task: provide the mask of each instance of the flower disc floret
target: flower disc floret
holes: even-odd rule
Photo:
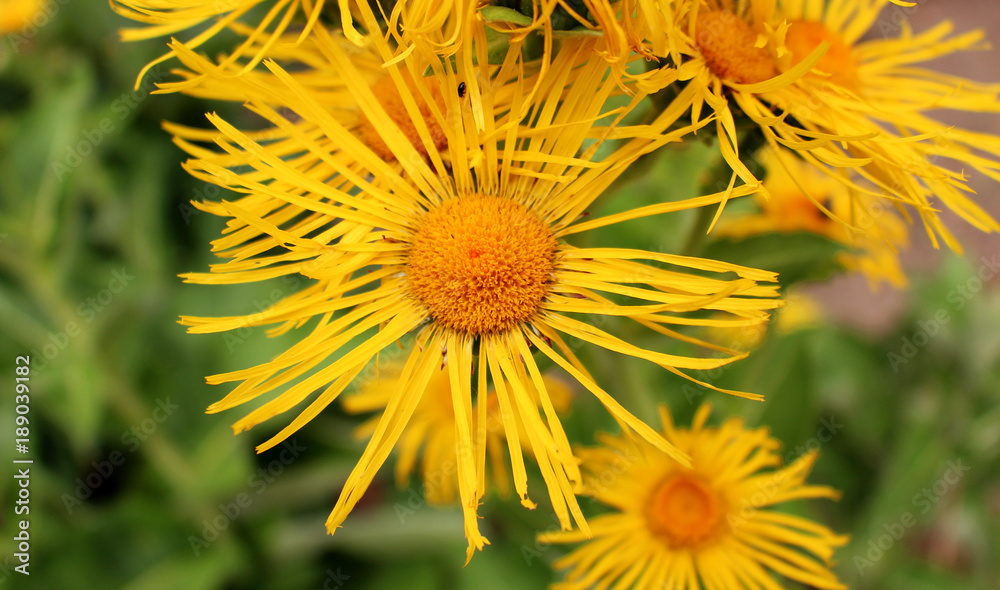
[[[434,321],[458,332],[475,335],[492,334],[508,330],[533,316],[549,290],[550,277],[554,267],[556,240],[541,219],[524,205],[510,199],[496,196],[475,195],[447,201],[427,213],[416,229],[406,268],[407,279],[412,295],[426,306]]]
[[[721,500],[711,489],[695,475],[687,473],[676,473],[666,478],[651,496],[647,511],[650,530],[658,534],[671,548],[694,547],[711,538],[719,523],[723,512]]]
[[[725,10],[716,10],[699,14],[697,22],[696,44],[710,70],[720,78],[742,84],[755,84],[774,77],[777,73],[773,59],[766,49],[755,46],[757,35],[748,23],[733,13]]]

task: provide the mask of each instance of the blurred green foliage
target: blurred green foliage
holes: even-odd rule
[[[123,45],[116,39],[117,20],[104,3],[54,3],[50,22],[30,35],[0,40],[0,342],[0,462],[26,457],[14,451],[14,358],[30,354],[30,578],[14,572],[16,479],[0,478],[4,509],[0,588],[234,589],[405,588],[477,589],[540,588],[559,576],[549,565],[567,549],[536,545],[533,535],[556,524],[544,502],[532,513],[510,500],[490,496],[481,512],[491,545],[464,568],[464,541],[459,511],[424,506],[418,488],[395,490],[388,468],[337,536],[327,536],[322,525],[362,445],[350,434],[360,420],[331,407],[285,445],[258,456],[252,449],[278,430],[274,423],[235,438],[229,429],[235,414],[205,415],[203,410],[227,390],[206,385],[203,377],[267,360],[294,340],[295,334],[269,340],[261,329],[215,336],[188,336],[175,321],[180,314],[225,315],[251,312],[288,286],[281,283],[220,287],[184,285],[175,275],[210,265],[208,245],[223,225],[187,205],[190,199],[225,197],[180,170],[181,153],[160,129],[162,119],[202,126],[205,112],[218,110],[239,122],[239,109],[173,95],[149,96],[150,82],[133,92],[134,73],[161,50],[158,43]],[[639,416],[654,424],[659,403],[667,403],[683,425],[703,400],[716,405],[714,420],[741,414],[749,425],[767,425],[784,443],[789,460],[816,446],[823,452],[811,481],[836,487],[845,493],[840,503],[814,502],[789,507],[853,536],[851,544],[839,552],[837,570],[852,589],[997,588],[1000,558],[1000,298],[995,278],[972,290],[981,262],[951,258],[936,276],[916,280],[905,316],[888,335],[874,339],[828,323],[789,333],[772,333],[748,360],[700,377],[715,385],[765,394],[760,404],[701,389],[649,364],[585,347],[577,349],[601,382]],[[593,215],[693,195],[711,149],[698,143],[685,149],[666,148],[637,176],[603,200]],[[709,255],[780,271],[786,282],[827,278],[834,247],[811,236],[766,237],[755,245],[709,242]],[[697,221],[693,214],[661,217],[604,229],[586,239],[598,243],[672,252],[680,249]],[[595,431],[614,427],[597,401],[579,391],[566,430],[580,444],[593,444]],[[640,345],[662,347],[651,335],[612,318],[603,326]],[[542,501],[541,480],[531,481],[534,498]]]

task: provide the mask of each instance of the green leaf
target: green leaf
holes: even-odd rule
[[[808,449],[799,447],[815,434],[818,420],[811,366],[808,357],[811,332],[800,332],[769,341],[765,347],[752,354],[749,360],[754,370],[749,373],[757,378],[748,380],[742,386],[753,392],[766,395],[760,423],[770,425],[773,436],[784,442],[786,459],[796,458]]]
[[[543,588],[551,576],[544,560],[536,559],[527,564],[518,546],[509,543],[505,543],[476,554],[468,565],[458,572],[458,590],[506,590],[510,588]]]
[[[126,586],[125,590],[168,590],[180,588],[194,590],[219,588],[240,566],[243,561],[231,545],[221,544],[220,548],[209,556],[197,557],[189,555],[182,558],[172,558],[145,572]]]
[[[705,258],[721,260],[779,273],[780,284],[786,288],[792,284],[803,281],[826,279],[841,268],[835,259],[836,255],[846,249],[843,245],[822,236],[804,232],[788,234],[771,233],[738,240],[724,238],[709,243],[700,255]]]
[[[491,28],[486,28],[487,39],[488,61],[491,65],[501,65],[505,59],[509,49],[509,44],[510,40],[509,35]]]
[[[513,9],[499,6],[488,6],[479,11],[486,23],[511,23],[520,26],[528,26],[533,22],[531,17],[525,15]]]

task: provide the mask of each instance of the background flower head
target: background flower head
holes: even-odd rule
[[[770,147],[787,149],[847,187],[853,197],[864,195],[910,208],[919,217],[935,245],[940,237],[954,250],[961,247],[938,217],[936,207],[946,207],[976,228],[990,233],[1000,227],[970,196],[966,175],[949,168],[942,159],[954,161],[995,180],[1000,180],[1000,138],[943,125],[926,114],[932,107],[977,112],[997,112],[999,87],[924,70],[918,65],[936,57],[983,48],[981,31],[952,36],[950,23],[945,22],[917,36],[905,27],[898,38],[863,40],[889,0],[833,1],[826,4],[801,0],[733,3],[712,1],[677,14],[683,41],[681,61],[642,81],[665,88],[671,102],[689,108],[695,121],[705,109],[715,113],[720,152],[743,182],[754,182],[755,176],[742,159],[754,156],[740,142],[759,130]],[[752,130],[737,129],[748,123]]]
[[[690,428],[675,428],[667,408],[661,408],[665,436],[693,457],[690,467],[683,466],[644,442],[627,436],[602,436],[603,447],[578,450],[584,464],[586,492],[615,511],[590,520],[593,538],[580,531],[541,534],[542,543],[585,543],[555,563],[556,568],[569,568],[565,581],[553,587],[569,589],[598,587],[683,589],[780,587],[774,574],[817,588],[844,589],[830,569],[835,548],[847,543],[847,538],[803,517],[774,510],[775,506],[794,499],[839,498],[839,493],[828,487],[804,483],[818,455],[811,451],[788,466],[782,466],[778,442],[764,429],[747,429],[740,418],[727,419],[720,427],[705,426],[712,408],[706,404],[700,407]]]
[[[768,172],[764,183],[770,197],[756,196],[754,200],[760,212],[748,213],[732,213],[724,216],[716,230],[716,235],[738,239],[775,232],[784,233],[806,232],[826,237],[844,246],[847,250],[837,254],[837,260],[846,270],[863,273],[874,290],[884,283],[902,289],[908,282],[899,260],[899,252],[909,244],[908,226],[890,203],[866,194],[852,195],[847,186],[797,158],[768,151],[759,158]],[[846,223],[839,223],[834,219],[842,219]]]

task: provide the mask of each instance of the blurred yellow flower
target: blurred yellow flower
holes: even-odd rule
[[[318,391],[316,398],[281,432],[257,448],[261,452],[281,442],[329,405],[382,349],[411,334],[415,340],[390,401],[326,525],[331,533],[343,523],[401,436],[442,361],[452,385],[459,490],[471,555],[487,542],[478,529],[477,506],[486,491],[481,478],[486,458],[486,421],[472,422],[473,378],[482,408],[490,377],[495,387],[511,458],[515,490],[524,505],[531,506],[517,425],[522,423],[562,526],[587,528],[573,492],[580,473],[533,354],[540,351],[600,399],[617,420],[681,462],[687,460],[652,429],[634,417],[590,377],[560,333],[621,353],[647,359],[673,372],[714,368],[745,356],[676,331],[673,326],[747,325],[766,321],[778,302],[773,273],[707,260],[621,248],[576,248],[565,242],[569,235],[635,218],[720,203],[722,193],[579,221],[590,205],[634,159],[691,132],[687,127],[665,132],[675,121],[665,116],[631,139],[597,123],[623,116],[622,108],[604,106],[618,85],[603,62],[590,59],[586,41],[566,43],[550,64],[552,73],[526,89],[516,39],[498,67],[464,54],[485,52],[488,41],[482,22],[453,62],[422,55],[385,65],[388,87],[375,88],[320,24],[312,30],[379,140],[351,132],[276,63],[267,64],[277,81],[297,96],[293,107],[250,100],[250,108],[291,138],[273,150],[263,131],[252,137],[212,114],[223,156],[195,146],[185,167],[196,177],[246,195],[237,202],[219,202],[213,212],[230,218],[227,234],[213,245],[219,256],[230,259],[207,272],[184,275],[189,282],[221,284],[304,276],[316,281],[250,317],[181,318],[194,334],[273,324],[278,334],[314,321],[311,333],[274,360],[255,367],[209,378],[210,383],[241,382],[211,413],[231,408],[266,394],[279,393],[234,425],[237,433],[296,407]],[[638,348],[569,314],[623,316],[665,336],[723,353],[718,359],[671,354]],[[507,110],[496,110],[495,91],[509,80],[515,90]],[[708,320],[695,313],[705,309],[728,312],[724,320]],[[370,36],[381,56],[392,49],[381,35]],[[369,30],[379,27],[369,8],[359,8]],[[316,126],[309,134],[295,132],[301,119]],[[606,137],[621,140],[597,159]],[[445,141],[437,142],[431,126],[440,127]]]
[[[679,85],[672,106],[688,108],[697,122],[706,108],[715,114],[721,152],[738,177],[751,184],[757,178],[739,158],[739,142],[747,133],[736,126],[743,115],[751,120],[770,146],[789,148],[811,165],[849,188],[852,199],[866,194],[888,204],[912,206],[936,245],[939,236],[953,249],[961,248],[938,217],[938,203],[982,231],[997,231],[1000,226],[968,196],[970,192],[964,174],[947,169],[941,159],[952,160],[1000,181],[1000,137],[946,126],[926,115],[929,109],[950,109],[977,112],[1000,112],[1000,85],[980,83],[916,67],[922,62],[958,52],[986,48],[980,30],[954,36],[949,21],[916,36],[905,26],[899,38],[862,40],[890,0],[832,0],[826,3],[803,0],[755,0],[737,3],[721,0],[708,0],[674,12],[683,34],[677,41],[682,59],[642,81],[646,91]],[[836,218],[849,226],[851,219]]]
[[[785,296],[786,305],[780,310],[774,322],[776,332],[780,334],[787,334],[815,327],[824,320],[821,304],[811,297],[799,291],[793,291]]]
[[[577,450],[584,463],[586,493],[616,511],[589,520],[593,538],[584,531],[558,532],[540,535],[539,542],[584,544],[556,562],[556,568],[569,568],[565,581],[551,587],[558,589],[618,588],[698,590],[702,588],[782,588],[774,574],[819,589],[846,589],[829,569],[834,550],[849,540],[824,526],[804,518],[770,509],[790,500],[817,498],[839,499],[840,493],[829,487],[804,484],[819,454],[810,451],[787,467],[781,467],[780,442],[769,436],[767,428],[747,429],[740,418],[729,418],[721,427],[705,427],[711,408],[707,403],[697,410],[691,429],[675,428],[667,408],[660,407],[666,438],[692,456],[691,466],[686,468],[643,441],[627,436],[602,436],[603,447]]]
[[[45,0],[0,0],[0,34],[17,33],[22,31],[32,24],[32,18],[41,12],[45,6]]]
[[[737,239],[774,232],[781,233],[808,232],[823,236],[847,246],[851,250],[838,254],[837,260],[846,270],[863,273],[874,290],[885,282],[899,289],[907,286],[907,278],[899,262],[898,253],[909,245],[908,225],[900,218],[892,204],[867,194],[853,194],[844,183],[795,157],[781,156],[770,150],[764,150],[761,160],[767,171],[765,186],[771,198],[755,197],[759,213],[725,215],[714,233],[719,236],[729,236]],[[834,218],[845,220],[848,225],[836,222]]]
[[[453,505],[457,497],[458,450],[472,452],[456,445],[456,424],[449,373],[441,369],[431,376],[425,392],[397,443],[396,483],[400,488],[407,484],[420,456],[421,492],[426,502],[436,505]],[[487,475],[503,497],[510,493],[510,486],[504,437],[502,412],[496,392],[491,388],[486,397],[486,408],[483,414],[478,403],[472,405],[472,431],[478,431],[477,425],[480,420],[486,420],[486,444],[489,467],[479,474],[483,488],[492,487],[485,480]],[[362,381],[357,394],[345,397],[342,404],[346,411],[357,414],[385,410],[399,385],[402,363],[394,363],[374,379]],[[570,386],[561,378],[546,374],[541,377],[555,412],[561,416],[569,410],[571,399]],[[379,421],[377,416],[359,427],[355,435],[366,440],[375,432]],[[518,436],[524,452],[532,456],[530,437],[522,422],[517,420]],[[538,393],[529,382],[527,390],[537,407],[539,402]]]

